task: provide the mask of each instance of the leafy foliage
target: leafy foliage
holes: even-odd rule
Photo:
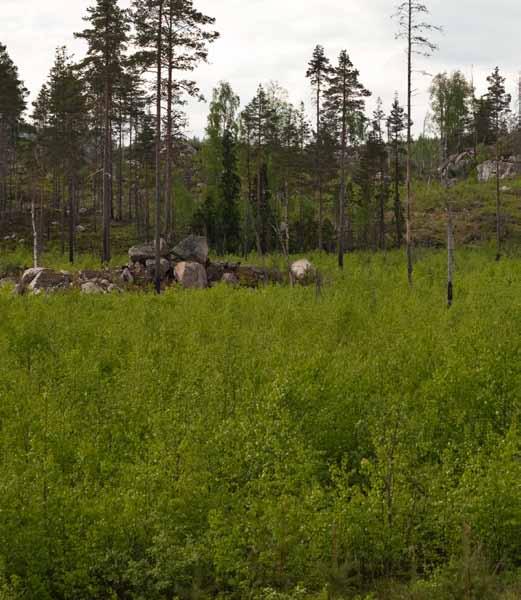
[[[0,538],[10,542],[0,550],[1,598],[229,598],[365,598],[372,589],[374,598],[497,598],[502,590],[516,588],[521,520],[519,458],[520,298],[518,261],[509,259],[497,264],[482,253],[466,251],[458,264],[458,302],[449,313],[444,307],[444,254],[431,253],[418,263],[415,289],[404,287],[400,253],[352,256],[342,275],[334,274],[333,260],[314,256],[327,282],[320,301],[306,288],[264,288],[255,293],[219,287],[204,293],[172,291],[162,297],[130,295],[89,298],[73,294],[18,299],[0,291],[0,453]],[[389,581],[412,578],[409,592]]]

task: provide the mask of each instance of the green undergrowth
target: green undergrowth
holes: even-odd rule
[[[492,250],[467,250],[457,255],[455,305],[447,311],[444,286],[446,259],[444,252],[418,252],[413,289],[407,286],[403,253],[349,255],[341,274],[332,257],[312,256],[323,275],[323,289],[279,286],[251,290],[220,287],[202,291],[168,290],[163,296],[141,293],[92,297],[73,292],[35,297],[15,297],[0,289],[0,599],[265,600],[399,600],[514,599],[521,593],[521,433],[521,262],[514,256],[495,263]]]

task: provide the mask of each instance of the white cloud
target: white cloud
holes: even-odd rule
[[[216,18],[221,37],[210,50],[210,65],[202,65],[194,75],[208,99],[212,89],[221,80],[228,80],[245,103],[250,100],[260,82],[277,81],[289,90],[290,99],[296,103],[310,98],[310,90],[304,75],[311,52],[317,43],[323,44],[333,61],[342,48],[346,48],[361,73],[361,80],[375,94],[368,104],[371,111],[376,96],[381,96],[388,107],[396,89],[404,100],[405,82],[405,59],[403,43],[395,40],[396,23],[391,19],[395,3],[390,0],[249,0],[196,0],[197,8]],[[426,0],[432,9],[432,22],[444,26],[444,34],[435,36],[441,50],[427,61],[421,59],[421,67],[432,73],[459,68],[469,75],[473,66],[478,89],[484,90],[486,75],[498,64],[509,79],[510,91],[514,92],[521,61],[518,57],[518,25],[521,21],[521,4],[516,0],[495,0],[494,4],[479,0]],[[83,42],[74,39],[72,33],[83,28],[82,17],[91,0],[0,0],[1,37],[34,97],[48,74],[56,46],[65,45],[78,56],[84,49]],[[417,77],[415,84],[418,92],[415,98],[417,128],[422,123],[428,104],[429,77]],[[189,108],[192,132],[199,134],[204,130],[207,106],[193,102]],[[122,0],[122,6],[128,6],[131,0]]]

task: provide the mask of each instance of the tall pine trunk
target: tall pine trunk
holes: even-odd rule
[[[175,235],[176,220],[175,201],[173,191],[172,173],[173,169],[173,69],[173,28],[172,5],[170,9],[168,37],[168,70],[167,107],[166,156],[166,177],[165,181],[166,195],[166,235],[170,242]],[[173,0],[169,1],[171,5]]]
[[[322,180],[321,157],[321,142],[320,119],[320,107],[321,91],[319,83],[317,86],[317,107],[316,122],[317,126],[316,153],[316,163],[318,187],[319,205],[319,221],[318,242],[319,250],[323,251],[323,197]]]
[[[163,0],[159,0],[159,18],[157,36],[157,58],[156,123],[155,160],[156,160],[155,171],[155,286],[157,294],[161,294],[161,188],[161,107],[162,73],[162,40]]]
[[[339,207],[339,217],[338,258],[338,262],[339,268],[343,269],[344,265],[345,243],[345,230],[346,176],[346,156],[347,134],[347,123],[346,92],[344,88],[343,106],[342,109],[342,128],[341,151],[341,177],[340,184]]]

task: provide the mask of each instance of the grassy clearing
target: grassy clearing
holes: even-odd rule
[[[173,289],[160,297],[150,294],[86,297],[76,293],[17,298],[0,291],[0,598],[148,599],[403,599],[517,598],[521,592],[521,475],[519,419],[521,407],[521,262],[512,257],[496,264],[487,250],[466,250],[458,255],[456,304],[449,312],[444,305],[445,254],[425,251],[419,254],[414,289],[408,289],[402,253],[351,255],[343,274],[336,272],[333,258],[314,256],[326,279],[322,296],[317,299],[313,288],[269,287],[255,291],[219,287],[199,293]]]

